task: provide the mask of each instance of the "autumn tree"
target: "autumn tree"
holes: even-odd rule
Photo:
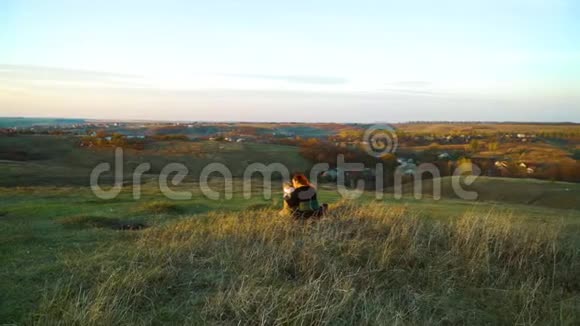
[[[499,143],[496,141],[494,141],[487,144],[487,146],[489,151],[497,151],[499,147]]]
[[[473,152],[477,152],[479,150],[480,146],[480,144],[478,140],[476,139],[472,139],[474,140],[471,140],[468,146],[471,151]]]

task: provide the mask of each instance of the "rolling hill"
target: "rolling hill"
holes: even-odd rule
[[[532,179],[499,178],[487,177],[478,177],[474,183],[468,186],[463,184],[465,190],[477,192],[478,196],[477,200],[481,201],[527,205],[566,209],[580,209],[580,184],[563,182],[555,182]],[[441,180],[441,196],[445,198],[455,199],[459,198],[453,189],[452,181],[451,177],[443,177]],[[432,196],[434,184],[433,180],[423,180],[422,185],[422,193],[426,196]],[[403,194],[410,197],[414,192],[414,186],[411,182],[403,185]],[[393,187],[387,191],[393,192]]]

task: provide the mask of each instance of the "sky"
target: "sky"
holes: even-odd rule
[[[444,120],[449,121],[563,121],[580,122],[580,0],[555,0],[325,1],[245,1],[105,0],[95,1],[73,0],[30,1],[0,0],[0,116],[97,118],[106,119],[228,121],[387,122]]]

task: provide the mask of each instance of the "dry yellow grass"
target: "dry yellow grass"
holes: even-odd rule
[[[73,276],[51,287],[38,311],[30,320],[39,324],[149,324],[172,323],[235,325],[307,325],[480,324],[574,324],[580,320],[579,292],[580,288],[578,249],[560,239],[558,224],[528,224],[510,216],[493,214],[481,215],[467,214],[457,220],[445,222],[420,219],[403,208],[391,208],[378,204],[359,206],[340,204],[332,208],[332,215],[318,222],[300,223],[278,217],[270,210],[236,213],[211,213],[205,216],[185,219],[144,231],[129,243],[62,258]]]

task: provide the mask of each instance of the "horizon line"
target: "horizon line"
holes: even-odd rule
[[[580,125],[580,122],[568,121],[528,121],[498,120],[421,120],[394,122],[385,121],[363,122],[352,121],[348,122],[326,121],[315,121],[311,122],[297,121],[264,121],[242,120],[183,120],[161,119],[135,119],[95,118],[69,117],[55,116],[0,116],[0,119],[49,119],[74,120],[113,122],[148,123],[157,123],[161,122],[170,123],[238,123],[255,124],[262,123],[285,124],[362,124],[366,125],[373,124],[417,124],[440,123],[475,124],[555,124],[553,125],[565,124]]]

